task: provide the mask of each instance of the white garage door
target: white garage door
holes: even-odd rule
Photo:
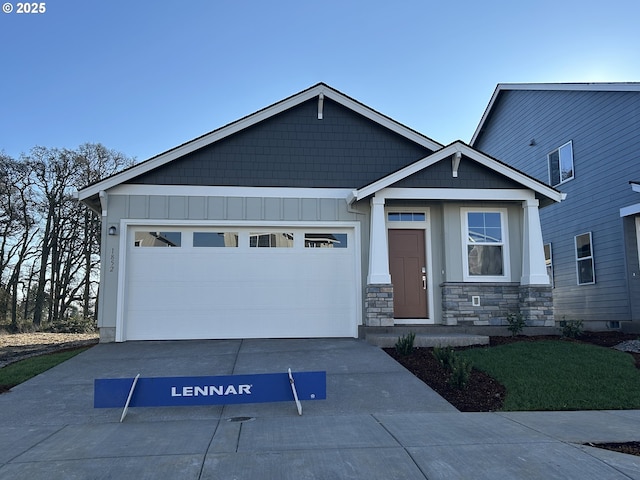
[[[122,323],[122,340],[330,337],[357,337],[358,272],[356,266],[356,241],[353,228],[221,228],[145,226],[128,228],[127,237],[125,300]]]

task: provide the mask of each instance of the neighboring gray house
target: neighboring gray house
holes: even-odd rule
[[[502,323],[508,312],[521,311],[531,325],[553,325],[551,294],[545,267],[538,208],[562,200],[560,192],[460,142],[442,145],[321,83],[264,109],[80,190],[78,199],[102,215],[102,253],[98,324],[102,341],[169,339],[274,337],[356,337],[369,327],[408,325],[489,325]]]
[[[499,84],[495,91],[471,141],[473,147],[504,160],[512,166],[565,193],[567,200],[540,211],[548,270],[552,276],[554,305],[556,320],[583,320],[587,329],[634,328],[633,324],[619,324],[627,321],[640,322],[640,269],[638,252],[640,247],[640,166],[640,83],[596,83],[592,84]]]

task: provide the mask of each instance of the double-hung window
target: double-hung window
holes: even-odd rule
[[[577,279],[578,285],[592,284],[595,283],[594,264],[592,240],[591,232],[586,233],[575,236],[576,259]]]
[[[549,172],[549,184],[554,187],[558,185],[574,178],[573,151],[572,142],[570,141],[548,154]]]
[[[509,279],[509,269],[507,233],[507,213],[505,209],[482,210],[478,209],[463,209],[463,232],[465,253],[463,257],[464,269],[464,279],[470,281],[504,281]]]

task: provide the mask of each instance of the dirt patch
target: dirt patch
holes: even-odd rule
[[[0,368],[20,360],[39,355],[55,352],[61,350],[94,344],[98,342],[98,333],[82,334],[54,333],[48,333],[38,332],[36,333],[4,334],[0,334]]]

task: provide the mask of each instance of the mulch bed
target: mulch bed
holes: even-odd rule
[[[501,410],[507,389],[494,379],[481,371],[473,369],[468,383],[463,390],[456,388],[448,384],[449,375],[432,354],[433,348],[416,348],[412,354],[405,356],[399,355],[394,348],[385,348],[387,353],[459,410],[465,412],[488,412]],[[606,347],[612,347],[626,340],[638,340],[638,335],[615,332],[585,332],[576,339],[567,339],[567,341],[583,342]],[[520,336],[508,337],[490,337],[490,346],[502,345],[517,342],[531,342],[550,339],[558,339],[558,336]],[[588,445],[640,456],[640,442],[629,442],[620,444],[590,444]],[[640,353],[628,353],[635,358],[637,368],[640,368]]]

